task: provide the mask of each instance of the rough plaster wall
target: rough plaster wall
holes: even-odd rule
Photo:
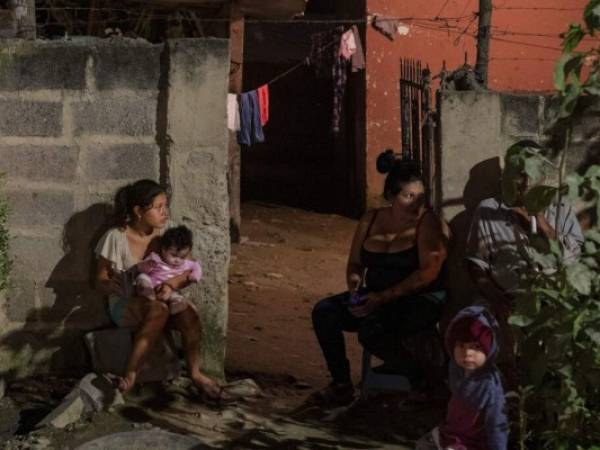
[[[441,110],[441,180],[443,212],[453,231],[453,246],[450,257],[449,278],[455,308],[470,302],[475,292],[463,267],[464,246],[473,208],[482,200],[498,193],[502,161],[507,147],[521,139],[532,139],[544,145],[552,145],[558,137],[546,133],[557,108],[557,102],[552,96],[535,94],[516,94],[496,92],[447,92],[442,95]],[[569,168],[574,169],[590,163],[600,164],[600,103],[583,102],[578,122],[573,131],[573,142],[568,160]]]
[[[168,84],[161,83],[161,70],[179,73],[177,63],[166,60],[163,45],[152,45],[140,40],[116,39],[104,40],[86,39],[63,42],[41,42],[3,41],[0,47],[0,171],[6,173],[0,189],[11,205],[10,227],[13,260],[12,287],[0,302],[0,375],[21,376],[31,372],[52,369],[81,369],[86,361],[80,337],[83,330],[110,325],[103,298],[91,289],[89,281],[93,268],[92,248],[103,230],[107,212],[116,189],[138,178],[167,179],[172,168],[175,181],[180,170],[178,157],[168,166],[166,152],[190,151],[209,146],[210,150],[201,172],[189,172],[196,186],[188,191],[189,195],[202,194],[187,203],[178,202],[177,192],[174,197],[176,221],[182,221],[182,209],[191,205],[189,216],[195,224],[204,213],[204,208],[214,209],[213,201],[226,196],[226,187],[209,182],[219,173],[226,174],[218,157],[219,151],[226,155],[226,146],[215,136],[226,132],[225,112],[224,90],[204,87],[213,76],[221,80],[227,78],[227,55],[222,52],[223,42],[207,46],[200,40],[190,40],[186,45],[192,50],[197,47],[204,58],[192,74],[185,65],[182,73],[190,73],[203,88],[183,95],[181,90],[189,80],[174,78],[174,98],[182,104],[181,108],[167,107]],[[207,277],[201,295],[219,294],[219,306],[224,307],[226,266],[229,248],[218,239],[203,239],[195,228],[198,244],[208,256],[205,266]],[[211,349],[219,355],[213,359],[222,362],[222,339]],[[213,270],[211,254],[226,252]],[[227,220],[215,216],[214,228],[227,227]],[[173,136],[174,146],[169,150],[167,131]],[[206,118],[210,126],[202,128],[197,125]],[[174,113],[167,130],[168,111]],[[186,135],[195,137],[178,146]],[[226,209],[226,198],[221,207]]]
[[[229,216],[227,182],[227,148],[228,136],[226,126],[226,104],[229,64],[228,41],[220,39],[211,39],[200,42],[196,40],[178,40],[169,42],[168,52],[170,63],[168,74],[169,89],[167,134],[170,142],[167,154],[169,170],[169,181],[172,191],[171,215],[174,222],[186,224],[194,233],[195,240],[194,250],[202,263],[205,273],[202,282],[191,288],[201,312],[203,327],[202,359],[205,370],[222,378],[223,372],[227,315],[227,280],[230,248],[229,243]]]

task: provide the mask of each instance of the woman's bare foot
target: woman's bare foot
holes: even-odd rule
[[[232,398],[224,392],[222,387],[215,381],[208,377],[200,373],[197,374],[192,375],[191,379],[196,387],[201,392],[203,397],[207,400],[214,402],[218,402],[230,400]]]
[[[118,387],[119,391],[123,394],[125,394],[131,390],[134,387],[137,375],[136,372],[130,372],[124,377],[120,377],[118,381]]]

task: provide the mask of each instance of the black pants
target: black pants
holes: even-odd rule
[[[350,366],[346,354],[343,332],[358,332],[358,340],[370,353],[387,362],[410,365],[411,361],[397,361],[406,356],[402,349],[400,340],[435,326],[441,316],[441,304],[426,297],[417,295],[401,297],[380,307],[364,318],[356,318],[348,310],[349,293],[345,292],[319,301],[315,306],[312,313],[313,326],[334,383],[350,383]]]

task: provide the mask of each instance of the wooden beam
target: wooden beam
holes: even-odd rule
[[[243,58],[244,36],[245,23],[239,0],[233,0],[231,4],[230,15],[230,69],[229,92],[237,94],[242,93],[243,77]],[[232,242],[239,242],[241,222],[240,199],[241,173],[241,148],[237,141],[236,133],[229,131],[229,161],[228,180],[230,207],[230,233]]]

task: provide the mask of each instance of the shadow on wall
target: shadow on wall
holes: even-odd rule
[[[60,367],[62,373],[67,372],[78,373],[88,365],[87,356],[82,337],[84,333],[92,329],[107,326],[110,322],[103,297],[93,289],[93,277],[95,273],[95,259],[93,251],[98,240],[109,227],[108,220],[111,206],[103,203],[97,203],[72,216],[64,226],[62,243],[64,254],[52,271],[44,286],[37,286],[38,304],[42,307],[30,310],[21,329],[7,333],[0,341],[0,358],[9,357],[2,365],[10,369],[0,373],[0,377],[12,379],[38,371],[52,372]],[[28,369],[26,374],[20,372],[24,366]]]
[[[448,281],[449,299],[445,313],[444,325],[462,308],[472,304],[477,292],[466,270],[464,262],[467,238],[474,210],[482,200],[499,195],[500,191],[501,165],[499,156],[479,162],[469,170],[469,177],[463,191],[462,202],[465,208],[450,221],[450,227],[452,231],[452,236],[448,260]],[[443,204],[442,207],[450,205]]]

